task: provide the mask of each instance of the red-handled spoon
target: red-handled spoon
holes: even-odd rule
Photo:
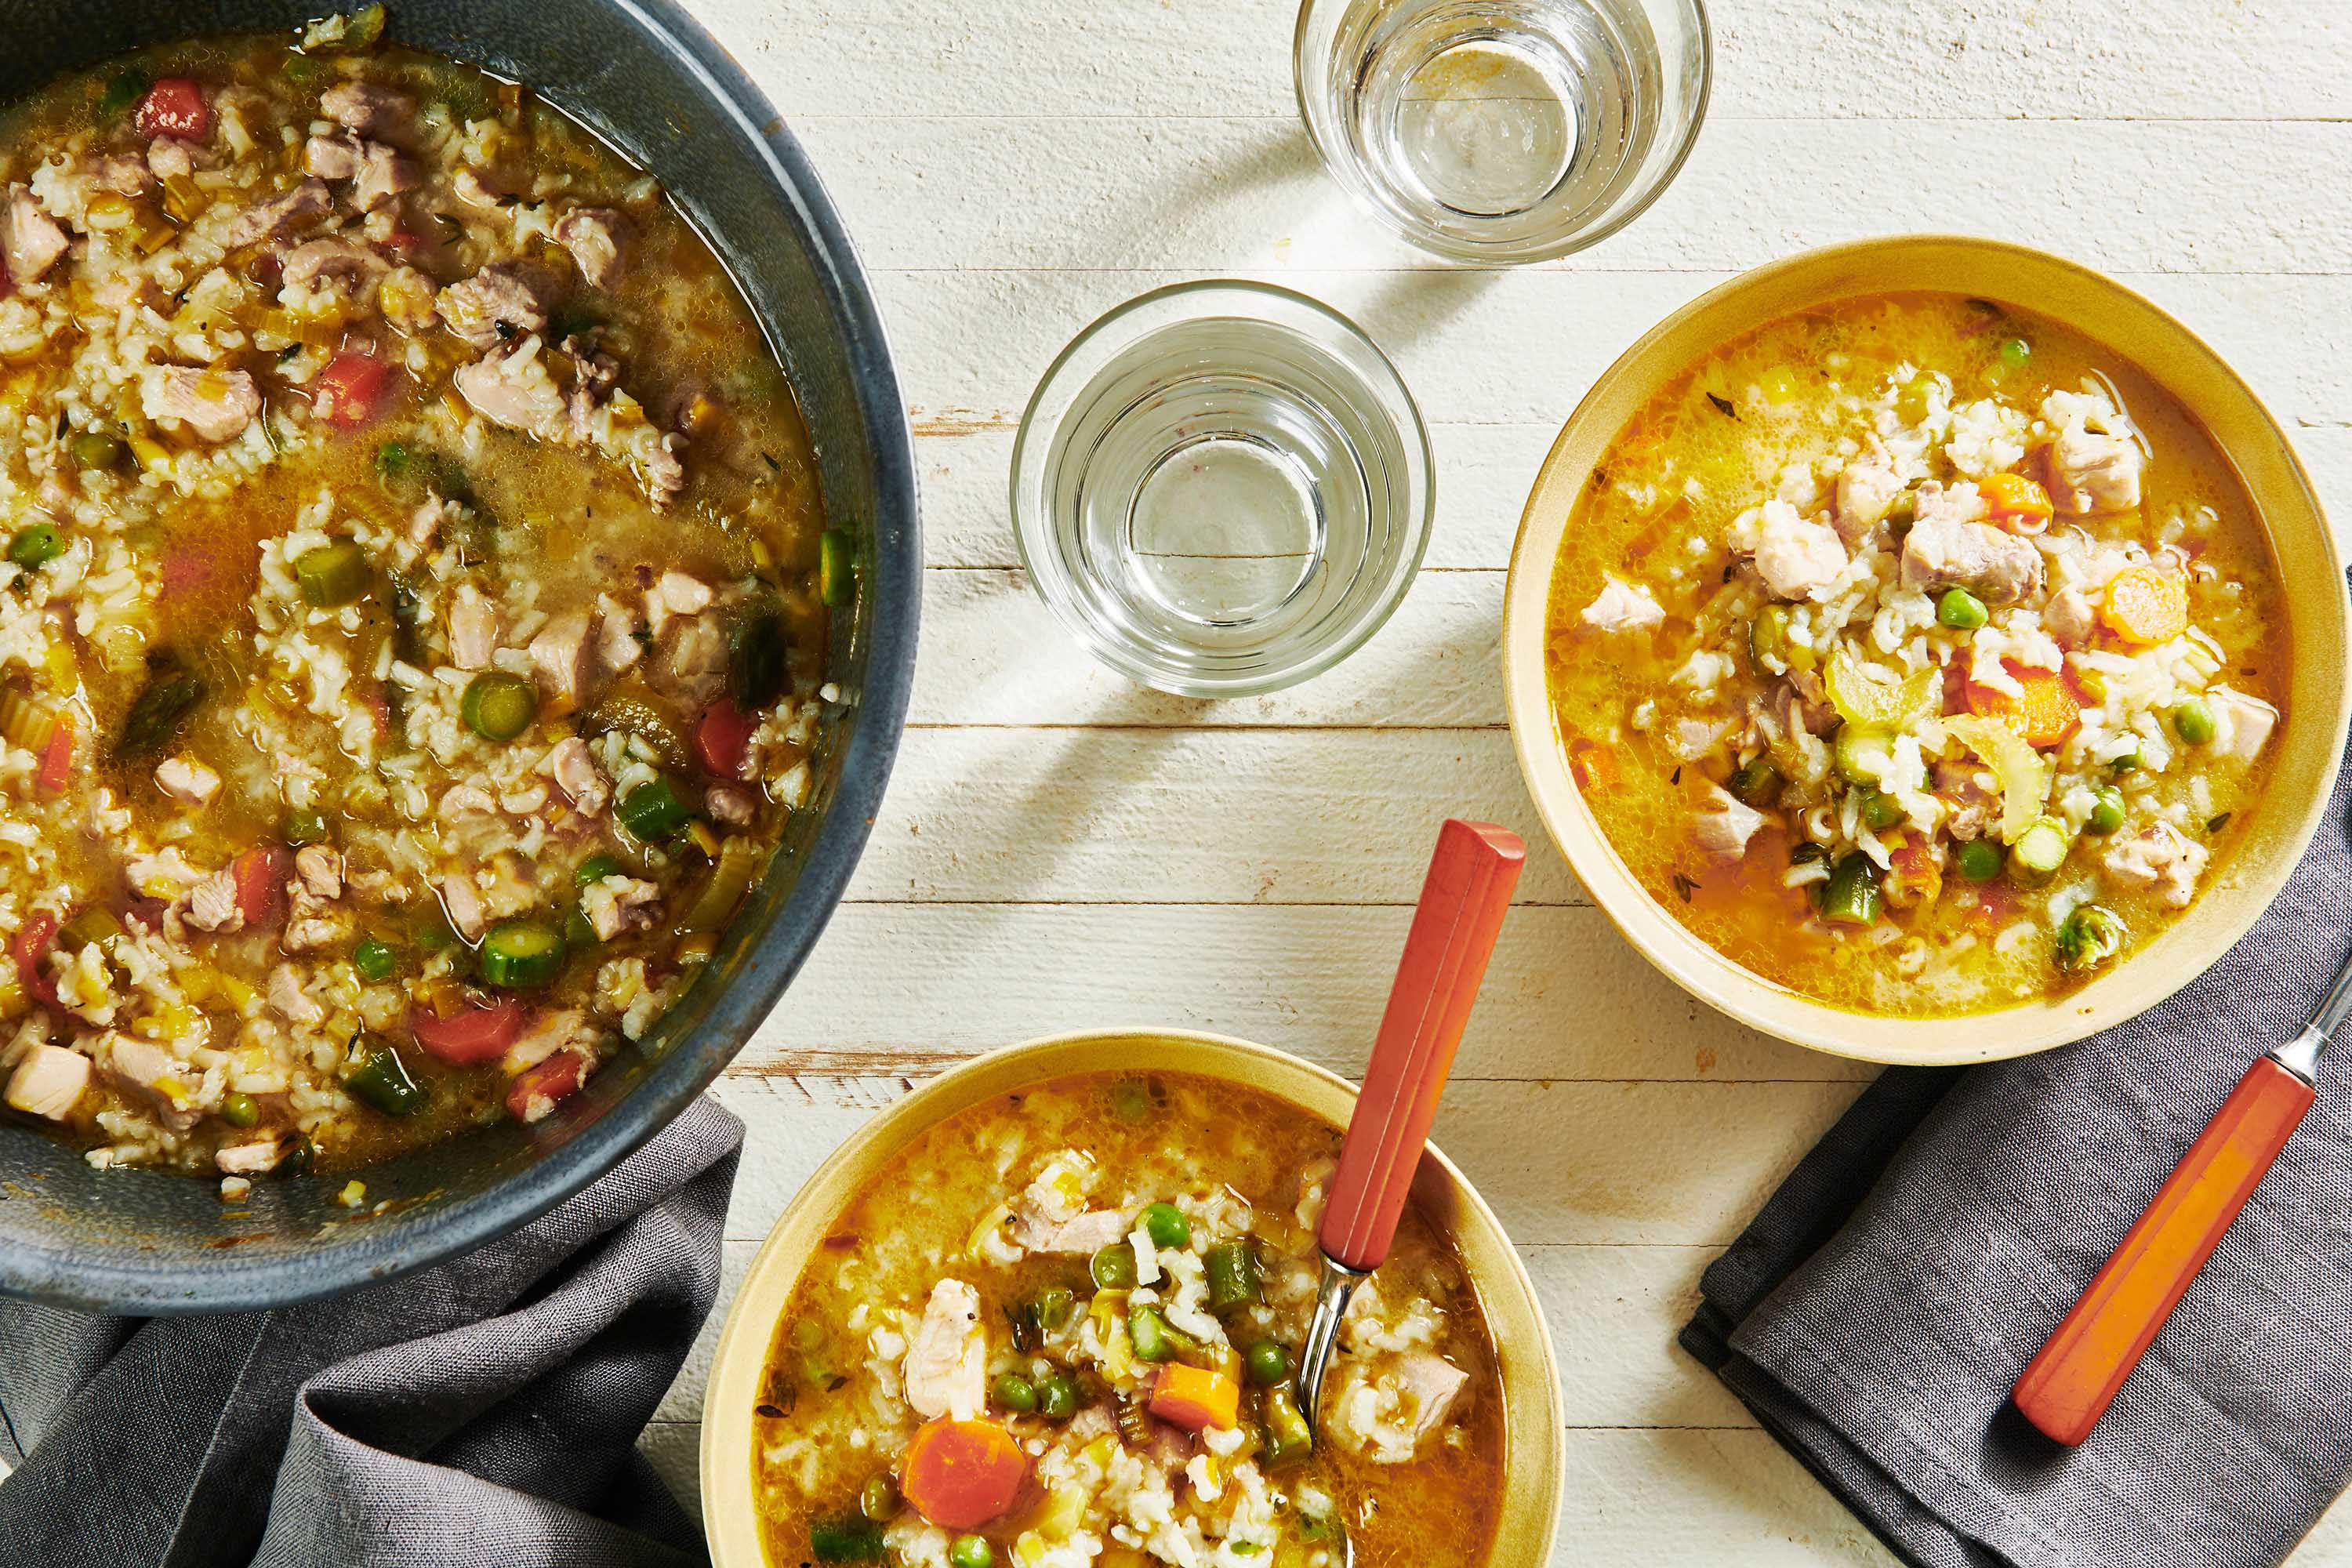
[[[2352,960],[2347,961],[2307,1029],[2252,1064],[2014,1387],[2013,1402],[2027,1420],[2054,1441],[2072,1447],[2086,1439],[2202,1268],[2229,1226],[2283,1151],[2314,1101],[2319,1057],[2352,1012]]]
[[[1356,1288],[1388,1257],[1444,1084],[1527,854],[1521,838],[1499,826],[1449,819],[1443,825],[1357,1105],[1347,1131],[1318,1235],[1324,1264],[1318,1304],[1302,1354],[1299,1380],[1302,1405],[1310,1423],[1319,1423],[1320,1394],[1337,1331]]]

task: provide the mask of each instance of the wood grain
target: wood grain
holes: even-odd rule
[[[1494,677],[1503,569],[1529,486],[1559,426],[1598,373],[1660,316],[1738,270],[1808,245],[1904,228],[1979,231],[2044,245],[2123,276],[2229,355],[2288,423],[2325,500],[2352,519],[2352,273],[2341,253],[2340,171],[2352,146],[2352,12],[2283,0],[1939,0],[1859,6],[1759,0],[1714,6],[1718,56],[1710,122],[1680,181],[1641,223],[1582,257],[1513,273],[1439,268],[1350,207],[1311,160],[1292,101],[1289,0],[1043,0],[1023,6],[941,7],[931,0],[690,0],[805,140],[874,272],[915,428],[929,567],[912,729],[853,891],[793,990],[715,1091],[751,1129],[728,1232],[728,1288],[797,1186],[843,1136],[919,1079],[983,1048],[1063,1028],[1159,1024],[1234,1032],[1355,1072],[1371,1037],[1435,816],[1462,811],[1513,826],[1536,847],[1435,1132],[1513,1227],[1546,1302],[1566,1377],[1570,1465],[1559,1564],[1886,1564],[1892,1559],[1672,1342],[1706,1263],[1855,1092],[1869,1070],[1766,1040],[1696,1005],[1632,953],[1549,850],[1517,781]],[[1013,426],[1044,365],[1085,321],[1149,287],[1209,273],[1255,277],[1307,291],[1354,316],[1399,363],[1432,429],[1437,510],[1423,574],[1390,624],[1346,666],[1292,692],[1212,705],[1142,692],[1094,667],[1027,589],[1006,513]],[[709,1329],[644,1448],[689,1496]],[[2352,1511],[2339,1510],[2300,1550],[2297,1565],[2352,1563]]]

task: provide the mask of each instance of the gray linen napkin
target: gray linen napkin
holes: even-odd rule
[[[1681,1341],[1905,1561],[1937,1568],[2014,1563],[2037,1568],[2250,1568],[2279,1563],[2345,1486],[2352,1458],[2352,1058],[2325,1063],[2315,1106],[2089,1442],[2070,1453],[2046,1442],[2005,1405],[2009,1389],[2250,1063],[2306,1023],[2352,938],[2352,763],[2310,852],[2262,922],[2215,967],[2150,1014],[2068,1049],[1966,1071],[1891,1068],[1862,1097],[1703,1279],[1704,1303]]]
[[[0,1487],[0,1563],[54,1568],[676,1568],[708,1562],[698,1530],[634,1447],[717,1298],[724,1218],[743,1131],[734,1116],[704,1099],[581,1194],[512,1236],[453,1261],[331,1300],[282,1310],[200,1318],[111,1320],[17,1302],[0,1303],[0,1452],[18,1467]]]

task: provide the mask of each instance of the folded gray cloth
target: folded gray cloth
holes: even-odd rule
[[[2047,1442],[2005,1404],[2011,1385],[2254,1058],[2301,1030],[2347,951],[2352,901],[2351,763],[2312,849],[2256,929],[2211,970],[2152,1013],[2068,1049],[1969,1070],[1890,1069],[1863,1096],[1703,1279],[1704,1304],[1681,1341],[1905,1561],[1919,1564],[2239,1568],[2278,1563],[2344,1488],[2352,1464],[2352,1058],[2324,1065],[2316,1104],[2088,1443],[2071,1453]]]
[[[0,1484],[0,1563],[58,1568],[674,1568],[708,1562],[699,1531],[634,1447],[717,1299],[723,1225],[743,1131],[735,1117],[705,1099],[580,1194],[516,1234],[463,1258],[337,1299],[292,1309],[205,1318],[110,1320],[17,1302],[0,1303],[0,1408],[13,1475]]]

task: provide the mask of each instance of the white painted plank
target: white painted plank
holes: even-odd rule
[[[865,901],[1412,903],[1417,897],[1439,821],[1449,815],[1500,822],[1538,846],[1549,843],[1522,785],[1507,730],[911,729],[849,896]],[[1530,854],[1517,893],[1524,903],[1586,902],[1561,858],[1549,851]]]
[[[2337,67],[2348,44],[2343,10],[2307,0],[2131,0],[2127,8],[1992,0],[1968,5],[1821,5],[1814,0],[1746,0],[1712,7],[1717,46],[1713,123],[1752,118],[2245,119],[2352,117],[2352,83]],[[1290,44],[1296,0],[1224,0],[1213,15],[1173,0],[1113,0],[1098,5],[947,7],[924,0],[697,0],[696,13],[742,57],[788,116],[1048,113],[1131,115],[1146,121],[1213,114],[1294,117]]]
[[[2301,199],[2352,160],[2352,124],[2145,121],[2108,124],[1937,120],[1716,125],[1654,209],[1602,247],[1545,267],[1586,273],[1734,270],[1815,244],[1897,232],[1983,232],[2056,250],[2106,270],[2131,272],[2343,272],[2338,214]],[[983,119],[958,116],[804,121],[799,128],[873,267],[888,269],[1152,268],[1215,273],[1265,268],[1372,270],[1449,268],[1369,216],[1326,175],[1303,133],[1290,120],[1201,118],[1163,124],[1023,112]],[[2215,223],[2216,213],[2263,214],[2263,221]],[[910,208],[928,215],[921,225],[892,221]]]
[[[1245,273],[1319,297],[1352,317],[1396,360],[1428,417],[1450,423],[1559,425],[1601,371],[1653,323],[1723,278],[1713,273],[1627,274],[1601,278],[1539,268],[1506,272],[1389,273],[1250,268]],[[1192,274],[1174,270],[878,272],[874,279],[894,334],[905,390],[919,429],[940,431],[1016,422],[1037,376],[1079,327],[1120,301]],[[2352,358],[2328,323],[2352,321],[2352,277],[2123,274],[2120,279],[2178,315],[2241,367],[2285,423],[2352,424]]]
[[[1171,696],[1138,686],[1093,658],[1044,605],[1021,570],[930,571],[926,579],[923,638],[909,721],[924,725],[985,724],[1465,728],[1506,723],[1498,664],[1504,575],[1495,572],[1424,574],[1412,584],[1391,621],[1336,671],[1276,693],[1216,701]]]
[[[1717,1246],[1727,1245],[1792,1164],[1849,1104],[1860,1086],[1835,1082],[1708,1083],[1705,1082],[1537,1083],[1471,1080],[1451,1086],[1432,1135],[1495,1208],[1507,1233],[1520,1245]],[[761,1238],[822,1159],[878,1107],[905,1089],[906,1080],[729,1075],[717,1086],[718,1098],[754,1127],[777,1131],[748,1141],[727,1228],[730,1238]]]
[[[1431,434],[1436,462],[1437,510],[1423,571],[1502,570],[1507,564],[1528,492],[1559,432],[1559,423],[1464,424],[1432,420]],[[915,443],[922,478],[926,554],[932,566],[1013,568],[1018,563],[1006,497],[1013,438],[1010,427],[987,426],[958,435],[920,435]],[[2352,430],[2338,425],[2296,426],[2290,432],[2342,539],[2352,541]],[[945,645],[934,637],[925,650],[928,658]]]
[[[1260,1041],[1360,1079],[1411,920],[1410,909],[1288,905],[1040,905],[848,903],[840,910],[788,996],[734,1063],[736,1073],[923,1077],[988,1048],[1069,1029],[1139,1026],[1194,1028]],[[1866,1081],[1877,1069],[1764,1037],[1697,1003],[1632,952],[1601,913],[1592,909],[1520,906],[1506,923],[1453,1077],[1547,1080]]]

